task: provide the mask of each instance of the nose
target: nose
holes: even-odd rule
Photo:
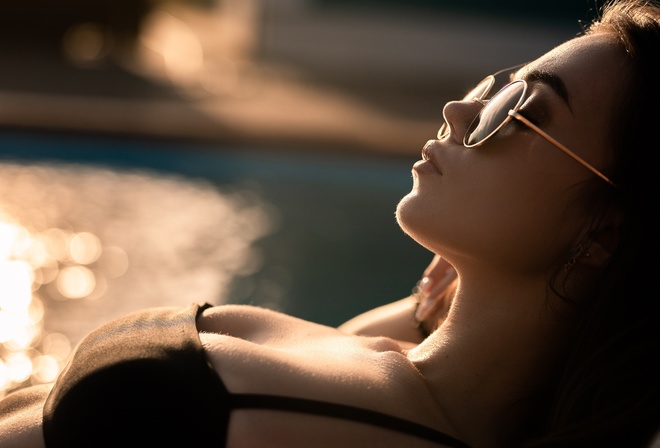
[[[451,101],[446,104],[443,109],[443,117],[450,129],[449,137],[458,143],[462,144],[464,135],[465,135],[469,126],[482,108],[484,108],[482,104],[476,101]]]

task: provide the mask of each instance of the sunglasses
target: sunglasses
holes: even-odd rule
[[[498,72],[485,78],[464,97],[462,101],[475,101],[483,105],[483,107],[468,128],[463,139],[463,144],[467,149],[481,145],[494,135],[510,121],[514,119],[519,121],[537,133],[564,153],[612,186],[616,187],[615,183],[593,166],[520,114],[519,110],[527,96],[528,86],[526,80],[516,80],[508,83],[488,100],[487,96],[498,80],[499,75],[506,72],[510,72],[522,66],[518,65]],[[450,131],[449,126],[445,121],[438,131],[438,139],[442,139],[448,136]]]

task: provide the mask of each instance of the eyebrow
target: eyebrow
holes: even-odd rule
[[[562,79],[557,75],[547,71],[535,70],[526,74],[524,77],[528,82],[540,82],[549,86],[566,104],[568,108],[572,111],[570,99],[567,89]]]

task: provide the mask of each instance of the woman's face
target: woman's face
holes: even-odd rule
[[[465,131],[482,106],[475,102],[449,102],[443,112],[452,132],[447,138],[428,142],[429,161],[417,163],[413,170],[414,185],[411,192],[402,199],[397,208],[397,218],[402,228],[422,245],[435,252],[439,252],[455,263],[462,257],[492,263],[501,268],[532,270],[545,273],[563,259],[576,243],[586,222],[585,209],[578,200],[582,182],[596,180],[593,174],[529,128],[513,120],[481,146],[467,149],[461,144]],[[515,77],[528,80],[529,91],[519,112],[600,171],[607,167],[611,150],[607,144],[613,111],[618,107],[616,93],[625,73],[621,48],[611,34],[596,34],[572,39],[519,70]],[[537,81],[540,72],[557,82]]]

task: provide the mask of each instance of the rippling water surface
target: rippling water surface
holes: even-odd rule
[[[27,383],[51,382],[59,371],[76,341],[99,323],[138,308],[165,305],[185,305],[193,301],[219,303],[225,300],[229,284],[236,276],[245,276],[259,269],[262,257],[252,243],[271,229],[268,207],[252,193],[239,191],[222,192],[205,182],[144,172],[121,172],[75,165],[5,164],[0,165],[0,385],[0,391],[7,391]]]
[[[24,385],[53,381],[77,342],[93,328],[124,313],[150,306],[186,305],[192,302],[245,303],[263,306],[328,325],[336,325],[362,311],[406,295],[431,257],[401,232],[394,220],[395,203],[410,189],[410,161],[380,159],[376,157],[341,157],[299,152],[232,150],[225,148],[196,148],[190,144],[113,140],[56,135],[0,134],[0,395]]]

